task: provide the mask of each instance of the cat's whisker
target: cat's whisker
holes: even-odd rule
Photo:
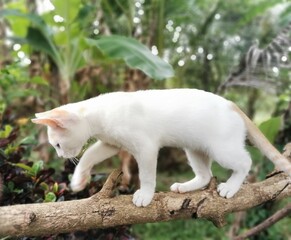
[[[73,158],[68,159],[76,166],[77,164],[75,159]]]
[[[69,158],[69,161],[75,165],[75,164],[72,159],[73,158]]]
[[[74,162],[75,160],[76,166],[79,162],[79,159],[76,157],[74,157]]]

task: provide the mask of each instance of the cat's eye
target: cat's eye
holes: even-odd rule
[[[57,146],[55,147],[60,148],[60,144],[59,143],[55,145]]]

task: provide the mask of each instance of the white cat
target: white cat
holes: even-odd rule
[[[91,146],[83,155],[75,170],[71,183],[72,191],[80,191],[86,186],[92,167],[96,164],[118,153],[122,147],[134,156],[137,161],[139,169],[140,189],[136,191],[133,197],[133,203],[137,206],[147,206],[152,200],[156,184],[156,176],[157,156],[160,148],[166,146],[181,148],[185,150],[189,163],[196,175],[193,179],[184,183],[175,183],[169,188],[173,191],[182,193],[203,188],[208,184],[212,176],[211,167],[211,159],[215,160],[222,166],[233,171],[232,175],[225,183],[221,183],[218,187],[218,192],[222,197],[231,198],[239,189],[251,167],[251,158],[245,148],[245,137],[247,133],[252,142],[275,164],[277,168],[285,171],[291,175],[291,165],[286,158],[279,153],[268,141],[258,129],[235,104],[219,96],[204,91],[191,89],[174,89],[170,90],[150,90],[127,93],[123,92],[109,93],[87,100],[62,106],[47,112],[36,114],[37,119],[31,119],[34,123],[47,125],[49,141],[56,150],[59,157],[70,158],[77,156],[89,137],[95,136],[99,141]]]

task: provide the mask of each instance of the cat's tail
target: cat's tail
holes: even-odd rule
[[[286,172],[290,177],[291,175],[291,162],[278,151],[269,141],[263,134],[259,129],[246,115],[242,110],[233,103],[232,107],[243,119],[245,123],[247,130],[248,137],[251,142],[270,160],[272,161],[277,169]]]

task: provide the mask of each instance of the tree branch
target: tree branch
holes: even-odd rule
[[[279,221],[283,218],[287,216],[291,213],[291,203],[289,203],[282,209],[278,211],[270,217],[265,220],[261,223],[253,228],[249,230],[245,233],[241,235],[234,238],[234,240],[242,240],[255,235],[265,229],[266,229],[272,225]]]
[[[229,199],[222,198],[217,194],[216,187],[216,182],[213,178],[208,189],[182,194],[169,192],[167,193],[156,193],[152,202],[147,208],[138,208],[132,202],[132,195],[122,195],[113,197],[109,194],[121,172],[117,169],[109,177],[106,183],[101,191],[93,196],[86,199],[52,203],[30,204],[19,205],[0,207],[0,236],[35,236],[46,235],[98,228],[102,228],[139,223],[168,221],[176,219],[205,218],[213,222],[216,226],[220,227],[225,224],[225,216],[230,213],[245,210],[264,203],[270,201],[283,198],[291,195],[291,189],[290,178],[283,173],[279,173],[261,182],[252,184],[244,184],[241,189],[233,198]]]
[[[259,183],[247,184],[243,185],[238,193],[232,199],[226,199],[219,196],[216,190],[216,179],[213,178],[207,189],[183,194],[170,192],[166,193],[156,193],[152,202],[147,208],[138,208],[132,202],[132,195],[122,195],[113,197],[113,191],[118,179],[121,174],[121,170],[115,170],[108,178],[100,192],[87,199],[50,203],[28,204],[0,207],[0,237],[7,236],[40,236],[98,228],[102,228],[139,223],[168,221],[176,219],[203,218],[213,222],[216,226],[220,227],[225,224],[225,218],[227,214],[244,210],[260,205],[266,202],[280,199],[291,196],[291,181],[290,177],[281,172],[272,173],[267,179]],[[290,213],[290,203],[286,209],[271,217],[271,220],[265,220],[269,223],[262,223],[263,227],[268,226],[272,224],[284,216]],[[291,157],[291,145],[286,145],[284,156]]]
[[[288,216],[291,212],[291,203],[289,203],[282,209],[278,211],[274,214],[265,220],[261,223],[254,227],[250,229],[242,235],[234,237],[233,239],[236,240],[242,240],[255,235],[271,226],[282,219],[286,216]],[[291,143],[289,143],[284,147],[284,151],[283,155],[288,159],[289,159],[291,163]],[[272,175],[277,173],[276,172],[274,172],[270,174],[269,177],[274,176]]]

